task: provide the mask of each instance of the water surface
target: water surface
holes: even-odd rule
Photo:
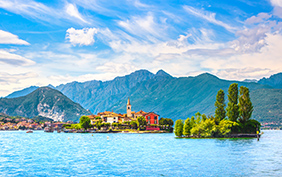
[[[176,139],[173,134],[92,134],[78,134],[56,133],[45,133],[41,131],[37,131],[28,134],[23,131],[0,131],[0,176],[111,176],[282,176],[282,131],[265,131],[259,142],[255,139]]]

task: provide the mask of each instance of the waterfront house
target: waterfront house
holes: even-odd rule
[[[147,124],[147,125],[154,124],[159,124],[158,118],[159,120],[159,115],[153,112],[150,112],[146,114],[145,117]]]

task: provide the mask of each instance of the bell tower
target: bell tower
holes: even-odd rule
[[[131,107],[130,100],[128,97],[127,108],[127,117],[132,117]]]

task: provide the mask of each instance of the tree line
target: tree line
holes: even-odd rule
[[[252,103],[250,99],[249,89],[242,85],[238,91],[238,83],[234,83],[229,86],[227,98],[228,98],[228,104],[225,110],[225,92],[221,89],[219,90],[216,97],[215,106],[216,107],[214,116],[208,116],[208,117],[204,114],[196,113],[194,117],[188,118],[184,121],[180,119],[176,121],[175,126],[175,135],[178,137],[227,137],[231,134],[242,133],[256,133],[256,129],[261,127],[258,121],[251,119],[253,108]]]

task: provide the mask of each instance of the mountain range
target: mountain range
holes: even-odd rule
[[[48,86],[57,89],[73,101],[78,103],[83,107],[90,110],[94,114],[107,110],[113,111],[121,113],[125,113],[126,99],[130,97],[132,108],[135,112],[141,110],[146,111],[153,111],[158,113],[162,117],[168,117],[175,120],[180,118],[185,119],[193,115],[197,112],[203,113],[210,115],[214,113],[214,103],[218,89],[223,89],[227,97],[227,92],[229,85],[235,82],[240,86],[247,86],[250,90],[251,99],[254,106],[253,118],[262,122],[277,121],[282,121],[281,105],[282,101],[282,73],[275,74],[269,78],[263,78],[258,81],[248,80],[244,82],[223,80],[213,75],[206,73],[193,77],[182,77],[176,78],[161,70],[154,74],[146,70],[139,70],[122,77],[117,77],[113,80],[104,82],[100,81],[74,82],[59,85],[58,87]],[[31,87],[8,95],[7,98],[11,98],[24,95],[37,89],[39,87]]]

